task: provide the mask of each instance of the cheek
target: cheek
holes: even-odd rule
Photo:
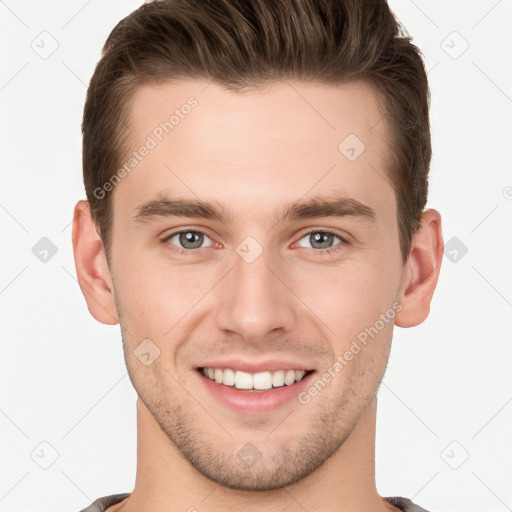
[[[301,289],[298,294],[317,316],[327,324],[336,334],[345,337],[375,323],[381,313],[385,313],[392,305],[397,282],[391,271],[387,273],[375,265],[365,262],[347,262],[337,267],[321,268],[308,273],[308,278],[302,282]]]
[[[173,326],[189,313],[211,287],[214,282],[213,278],[208,280],[204,272],[199,272],[199,267],[192,265],[171,265],[164,261],[158,262],[154,259],[141,257],[136,259],[125,258],[116,276],[116,290],[122,310],[123,322],[126,326],[148,337],[153,336],[160,338],[170,331]]]

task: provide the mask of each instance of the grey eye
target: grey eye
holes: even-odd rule
[[[310,244],[309,248],[310,247],[314,249],[322,249],[331,248],[333,245],[332,241],[336,238],[342,242],[341,238],[333,233],[322,231],[317,231],[306,234],[301,240],[307,239]],[[300,246],[305,247],[309,247],[303,245],[299,243]]]
[[[167,241],[174,244],[181,248],[191,250],[201,248],[204,242],[208,237],[203,233],[196,231],[189,230],[175,233],[171,235],[167,238]],[[179,243],[174,242],[172,241],[177,238]]]

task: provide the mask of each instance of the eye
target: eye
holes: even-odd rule
[[[171,233],[161,240],[165,247],[172,252],[186,255],[190,255],[202,248],[216,245],[215,243],[204,245],[207,240],[212,240],[204,232],[190,229],[184,229]],[[314,254],[329,255],[342,249],[350,243],[339,235],[333,232],[324,230],[317,230],[307,233],[301,238],[298,243],[300,247],[304,247],[310,249]],[[301,240],[306,240],[310,245],[302,245]],[[338,239],[341,242],[333,246],[334,239]]]
[[[343,238],[341,236],[329,231],[311,231],[300,239],[299,244],[302,247],[309,247],[313,249],[315,253],[328,254],[343,249],[344,246],[349,245],[349,242]],[[301,240],[305,240],[311,245],[305,246],[300,243]],[[340,240],[341,242],[332,246],[334,239]]]
[[[169,250],[183,254],[189,253],[195,250],[202,248],[206,239],[210,239],[206,234],[200,231],[187,229],[171,233],[160,241],[166,245]]]

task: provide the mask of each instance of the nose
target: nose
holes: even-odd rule
[[[271,335],[276,335],[280,330],[282,337],[293,330],[296,320],[297,308],[297,300],[290,289],[290,284],[286,284],[285,270],[278,263],[277,258],[273,258],[269,251],[264,250],[255,261],[250,262],[237,254],[233,254],[233,267],[217,288],[217,299],[216,320],[218,329],[224,332],[236,333],[248,343],[256,343]]]

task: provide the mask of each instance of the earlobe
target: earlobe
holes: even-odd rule
[[[75,206],[73,220],[72,242],[73,246],[75,265],[79,284],[87,304],[89,311],[94,318],[102,323],[112,325],[119,323],[118,311],[115,304],[112,280],[106,259],[103,245],[101,239],[96,231],[94,222],[91,215],[89,202],[81,199]]]
[[[402,327],[411,327],[421,324],[429,315],[431,301],[439,276],[442,261],[444,245],[442,236],[441,219],[440,213],[433,209],[428,209],[422,214],[420,230],[414,235],[408,260],[403,273],[398,300],[402,308],[395,318],[395,325]]]

